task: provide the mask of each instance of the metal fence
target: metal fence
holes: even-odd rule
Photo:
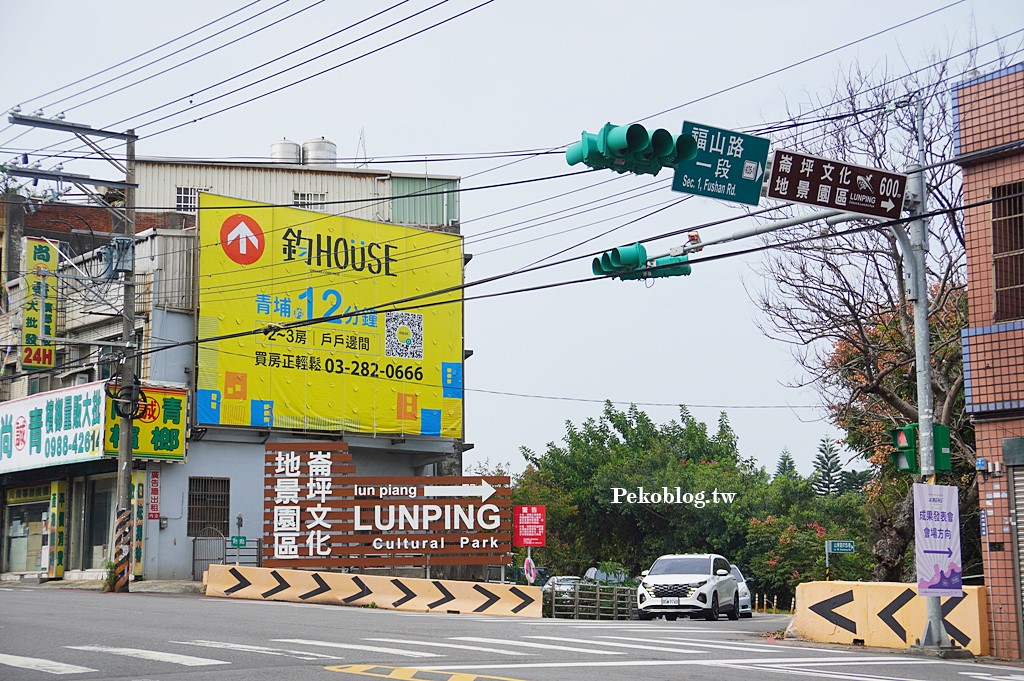
[[[245,547],[231,547],[230,539],[220,536],[193,537],[192,578],[197,581],[201,580],[203,574],[211,564],[234,564],[242,566],[260,567],[262,563],[262,539],[247,539]]]
[[[637,619],[636,589],[631,587],[615,586],[607,586],[596,584],[578,583],[544,593],[544,614],[548,617],[578,619],[603,619],[620,620]]]

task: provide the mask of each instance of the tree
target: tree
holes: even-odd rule
[[[820,441],[814,463],[815,471],[812,484],[815,493],[821,496],[835,495],[840,493],[840,476],[842,467],[839,456],[839,451],[834,440],[826,436]]]
[[[854,493],[861,493],[872,478],[871,471],[864,470],[860,471],[853,471],[845,470],[840,473],[839,486],[839,494]]]
[[[788,449],[783,449],[779,457],[775,472],[775,477],[785,476],[786,477],[793,477],[797,475],[794,459]]]
[[[905,286],[905,267],[892,230],[856,220],[843,228],[814,223],[765,238],[773,247],[758,270],[765,284],[749,291],[763,313],[762,330],[767,336],[792,344],[794,357],[804,374],[799,383],[816,386],[833,422],[846,432],[846,444],[872,465],[874,478],[865,490],[878,580],[901,581],[905,575],[907,551],[914,537],[908,476],[895,472],[888,462],[888,429],[918,420],[912,305]],[[779,146],[877,168],[901,170],[918,164],[916,103],[923,101],[926,179],[930,195],[928,209],[948,209],[929,220],[928,293],[935,420],[951,428],[955,469],[941,481],[961,487],[961,516],[967,519],[977,514],[977,490],[971,465],[975,456],[973,431],[964,406],[960,332],[967,324],[964,235],[960,210],[961,190],[957,167],[943,162],[955,154],[949,83],[974,66],[974,54],[956,62],[938,57],[933,67],[893,79],[884,67],[865,73],[855,66],[837,80],[836,97],[814,110],[817,126],[798,116]],[[978,547],[975,523],[965,522],[965,562],[971,562],[967,545]]]

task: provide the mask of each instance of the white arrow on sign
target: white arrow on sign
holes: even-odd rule
[[[757,175],[754,179],[754,181],[760,180],[762,176],[764,168],[760,162],[758,162],[758,170]]]
[[[894,202],[890,199],[886,199],[886,200],[880,203],[881,207],[885,209],[887,213],[892,210],[895,206]]]
[[[443,497],[450,497],[479,496],[482,501],[486,501],[495,493],[495,488],[483,479],[481,479],[481,485],[424,485],[423,492],[424,496]]]
[[[241,222],[228,234],[227,243],[229,245],[237,241],[239,254],[247,254],[247,246],[250,242],[254,248],[258,248],[258,239],[250,228],[245,222]]]

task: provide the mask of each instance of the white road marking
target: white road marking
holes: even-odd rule
[[[93,672],[97,671],[96,669],[57,662],[49,660],[11,655],[0,654],[0,665],[2,665],[61,675]]]
[[[728,650],[742,650],[750,652],[787,652],[793,649],[782,646],[764,646],[757,644],[749,644],[739,641],[729,644],[716,644],[700,642],[691,642],[691,640],[658,638],[641,638],[621,636],[598,636],[599,639],[607,639],[645,643],[665,643],[679,646]]]
[[[619,643],[608,641],[595,641],[591,639],[582,639],[561,637],[545,636],[526,636],[526,638],[549,640],[573,643],[598,644],[605,646],[616,647],[664,652],[691,654],[698,654],[706,652],[704,651],[679,649],[672,647],[646,645],[633,643]],[[609,637],[600,637],[603,638],[611,638]]]
[[[867,674],[841,673],[831,670],[806,670],[785,665],[779,666],[765,664],[759,665],[732,664],[724,660],[718,666],[730,669],[769,672],[776,674],[785,674],[820,679],[824,676],[831,680],[850,681],[918,681],[920,680],[906,677],[879,676]],[[937,663],[937,660],[917,660],[918,664],[931,663]],[[870,664],[866,662],[862,664]]]
[[[765,649],[775,652],[782,650],[793,650],[792,646],[773,644],[768,644],[750,643],[739,640],[734,641],[724,640],[716,640],[698,639],[682,637],[674,637],[670,638],[653,639],[655,640],[678,642],[688,645],[716,645],[730,649],[734,649],[738,646],[745,649]],[[856,654],[855,652],[843,650],[831,650],[825,649],[820,652],[826,652],[845,655]]]
[[[381,652],[400,656],[425,658],[426,657],[444,657],[439,654],[390,648],[349,643],[342,643],[301,639],[271,639],[275,642],[280,642],[301,645],[306,645],[346,649],[359,650],[369,652]]]
[[[625,654],[619,652],[579,648],[564,646],[498,639],[478,637],[451,637],[452,640],[486,643],[494,643],[504,645],[518,646],[542,649],[577,652],[600,655],[618,655]]]
[[[245,644],[206,640],[196,640],[192,641],[169,641],[172,643],[205,647],[278,656],[290,656],[305,660],[310,660],[322,659],[331,660],[344,659],[339,657],[303,651],[271,648]]]
[[[795,658],[762,658],[726,660],[702,660],[690,658],[675,660],[588,661],[519,663],[476,665],[451,665],[424,667],[418,668],[426,670],[449,671],[495,669],[558,668],[587,667],[619,667],[682,666],[729,667],[745,665],[766,665],[762,667],[754,666],[749,668],[759,671],[775,670],[778,664],[810,662],[828,666],[834,662],[836,658],[815,658],[797,657]],[[892,660],[892,655],[882,657],[865,657],[858,660],[864,662]],[[842,678],[829,672],[827,678]],[[936,661],[920,660],[921,663],[935,663]],[[812,652],[824,652],[815,648]],[[821,678],[820,671],[817,678]]]
[[[96,652],[147,660],[164,662],[192,667],[230,664],[229,662],[150,650],[93,645],[85,646],[64,646],[65,648],[90,652]]]
[[[486,652],[494,653],[513,656],[529,656],[533,654],[487,647],[425,641],[420,641],[386,638],[364,638],[363,640],[370,641],[396,643],[411,645],[417,645],[432,646]]]

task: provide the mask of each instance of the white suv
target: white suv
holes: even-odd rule
[[[642,572],[642,581],[637,591],[637,603],[639,619],[649,620],[657,616],[663,616],[671,622],[681,615],[702,614],[709,621],[717,620],[721,612],[726,612],[730,620],[738,620],[740,612],[737,580],[731,573],[729,561],[717,554],[672,554],[659,557],[650,569]]]

